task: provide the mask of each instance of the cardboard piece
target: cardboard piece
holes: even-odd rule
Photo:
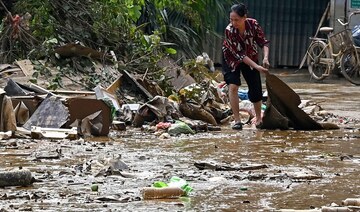
[[[99,111],[101,111],[102,121],[102,128],[100,132],[99,133],[100,136],[106,136],[108,135],[110,126],[112,121],[111,118],[111,109],[106,103],[101,100],[89,98],[70,98],[66,100],[66,104],[67,104],[70,116],[69,119],[65,125],[67,128],[73,123],[77,120],[82,120],[88,116],[95,113]]]
[[[21,102],[15,107],[14,111],[16,119],[17,124],[21,126],[26,123],[26,122],[30,117],[29,110],[23,102]]]
[[[0,118],[0,131],[3,132],[12,131],[12,132],[16,131],[17,127],[16,124],[16,120],[11,99],[4,94],[6,93],[2,93],[0,96],[1,107]]]
[[[279,125],[279,120],[282,120],[282,124],[280,128],[286,128],[283,123],[287,123],[287,119],[290,128],[294,128],[296,130],[319,130],[323,129],[322,125],[321,125],[314,120],[301,109],[298,107],[301,102],[299,95],[294,92],[290,87],[273,74],[267,74],[266,79],[266,85],[268,93],[267,109],[265,110],[263,120],[263,124],[262,128],[267,129],[273,129],[274,127]],[[277,114],[277,118],[275,118],[270,114]],[[268,110],[274,110],[271,112]],[[284,117],[278,117],[279,115]]]
[[[94,89],[96,96],[97,99],[101,100],[105,99],[109,99],[113,105],[116,110],[120,110],[120,106],[118,101],[116,97],[112,94],[108,92],[102,87],[99,85],[94,88]]]
[[[100,136],[103,127],[102,120],[102,111],[98,111],[94,113],[93,113],[81,120],[80,129],[81,129],[81,133],[86,136],[92,136],[90,135]]]
[[[171,78],[170,82],[171,84],[177,92],[181,89],[189,85],[196,83],[196,82],[193,77],[186,73],[181,67],[176,65],[175,61],[169,58],[164,58],[158,63],[159,67],[166,67],[166,71],[165,73],[166,77]]]
[[[15,105],[15,107],[20,104],[24,104],[29,111],[29,118],[32,115],[43,100],[43,99],[35,97],[29,96],[13,96],[15,97],[11,97],[11,100],[14,107]]]

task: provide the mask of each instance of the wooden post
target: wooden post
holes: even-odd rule
[[[315,37],[317,37],[319,31],[322,26],[323,22],[324,22],[326,17],[328,14],[330,10],[330,1],[327,6],[319,23],[318,27],[314,36]],[[307,56],[307,50],[301,62],[298,70],[300,70],[304,64],[306,60]],[[310,44],[309,47],[311,44],[310,42]]]

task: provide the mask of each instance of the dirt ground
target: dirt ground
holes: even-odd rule
[[[5,211],[277,211],[281,209],[317,209],[332,203],[340,204],[343,199],[360,196],[358,183],[360,155],[360,123],[356,120],[360,120],[360,87],[354,86],[342,78],[332,76],[319,83],[312,80],[306,70],[277,69],[272,71],[298,93],[301,98],[316,101],[327,111],[334,114],[340,126],[340,130],[314,131],[302,131],[258,130],[251,126],[247,126],[241,131],[233,131],[229,125],[221,126],[222,132],[210,132],[193,135],[183,135],[166,139],[160,139],[154,134],[135,129],[129,129],[124,132],[112,131],[106,139],[97,137],[75,140],[47,140],[17,139],[3,140],[0,144],[0,162],[2,170],[21,167],[29,169],[37,180],[31,187],[7,187],[0,190],[0,210]],[[155,181],[168,182],[173,175],[186,179],[193,190],[189,196],[170,200],[143,200],[141,192],[143,187],[151,186]],[[196,164],[214,164],[224,167],[241,167],[233,170],[218,170],[208,167],[201,169]],[[122,171],[109,171],[110,160],[116,160]],[[40,154],[58,153],[59,157],[55,159],[39,158]],[[98,186],[98,191],[92,191],[93,184]]]

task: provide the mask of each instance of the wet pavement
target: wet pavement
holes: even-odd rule
[[[247,126],[241,131],[230,130],[230,126],[223,126],[221,132],[201,133],[194,135],[184,135],[167,139],[158,139],[155,135],[133,129],[123,132],[112,132],[108,138],[95,138],[72,141],[68,140],[47,140],[15,139],[0,141],[0,162],[2,169],[22,167],[29,169],[37,180],[33,185],[25,188],[8,187],[0,190],[0,209],[11,211],[227,211],[275,211],[279,209],[306,209],[317,208],[334,203],[340,204],[342,200],[352,197],[359,197],[360,186],[358,182],[360,157],[360,123],[353,120],[360,120],[360,87],[353,86],[344,79],[332,76],[319,83],[312,81],[306,70],[295,73],[291,70],[282,69],[273,72],[299,94],[301,99],[309,99],[317,102],[327,111],[335,114],[341,129],[324,131],[283,131],[257,130],[251,126]],[[194,189],[189,197],[172,200],[142,200],[141,189],[157,181],[168,181],[174,175],[187,180]],[[262,164],[268,167],[253,170],[219,171],[208,169],[200,170],[193,163],[204,162],[232,166],[247,166]],[[118,157],[130,167],[119,173],[107,176],[93,176],[106,168],[106,161]],[[58,152],[60,159],[36,159],[41,152]],[[98,185],[98,191],[90,190],[93,184]]]

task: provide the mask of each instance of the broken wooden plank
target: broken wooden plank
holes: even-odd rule
[[[118,90],[121,85],[121,79],[122,73],[121,76],[117,79],[110,85],[106,88],[107,91],[112,94],[115,95],[117,90]]]
[[[131,81],[129,82],[136,85],[136,86],[139,90],[143,94],[147,97],[147,100],[149,100],[153,99],[153,96],[139,83],[137,81],[132,75],[125,70],[123,70],[122,73],[123,73],[123,77],[124,77],[129,81]]]
[[[95,92],[93,91],[79,91],[63,90],[51,90],[52,93],[59,94],[65,94],[80,95],[95,95]]]
[[[57,152],[52,151],[54,152],[50,152],[47,151],[45,152],[36,153],[35,155],[35,158],[38,160],[46,159],[49,160],[56,159],[60,159],[61,154],[59,153],[61,152],[55,151]]]
[[[264,164],[245,165],[243,166],[236,165],[232,166],[226,165],[219,165],[207,162],[195,162],[194,164],[199,170],[203,170],[208,169],[216,171],[239,171],[256,170],[261,169],[268,168],[268,166]]]
[[[347,206],[360,206],[360,198],[348,198],[342,201],[342,205]]]
[[[14,68],[17,67],[10,64],[0,64],[0,72],[4,71],[5,70],[10,68]]]
[[[19,66],[21,70],[24,74],[26,76],[32,76],[34,72],[34,67],[31,61],[29,60],[22,60],[18,61],[15,61],[15,64]]]
[[[74,140],[78,138],[77,128],[75,127],[74,127],[70,129],[49,128],[45,128],[34,126],[32,126],[31,129],[31,138],[36,139],[46,138],[57,139],[67,139]]]

